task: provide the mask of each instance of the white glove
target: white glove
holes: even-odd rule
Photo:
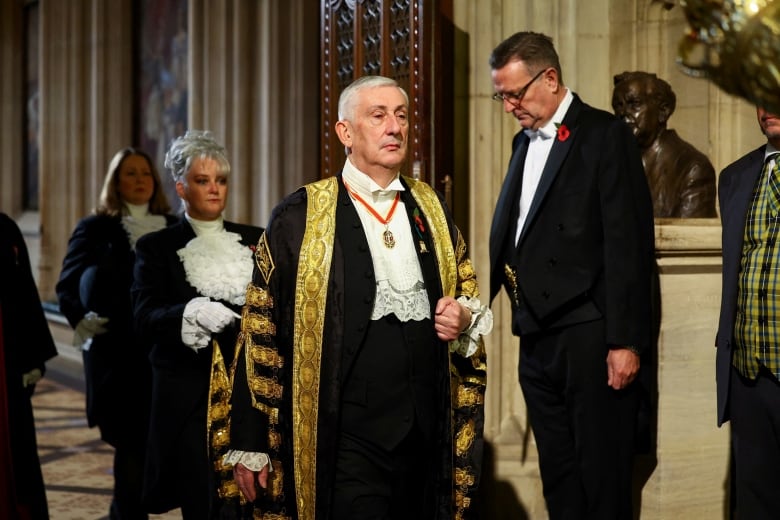
[[[35,368],[30,371],[22,375],[22,384],[25,388],[29,386],[35,385],[42,377],[42,373],[40,369]]]
[[[209,345],[212,333],[220,332],[236,318],[240,318],[240,316],[221,303],[210,301],[208,297],[197,297],[188,302],[183,312],[181,338],[184,344],[196,351]]]
[[[107,332],[105,325],[109,322],[108,318],[98,316],[96,312],[89,311],[76,326],[74,330],[74,346],[78,347],[85,351],[89,351],[94,336]]]
[[[196,319],[199,324],[207,330],[213,333],[219,333],[232,323],[237,318],[241,317],[231,309],[219,302],[211,301],[207,301],[200,306],[196,313]]]

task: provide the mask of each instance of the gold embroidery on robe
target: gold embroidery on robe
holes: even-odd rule
[[[242,321],[242,325],[245,330],[251,334],[260,334],[273,336],[276,335],[276,326],[271,320],[269,316],[259,314],[246,310],[243,314]]]
[[[266,289],[259,288],[253,284],[250,284],[247,290],[246,297],[246,304],[252,307],[256,307],[264,309],[273,307],[273,299]],[[269,255],[269,262],[270,260],[270,253]]]
[[[484,397],[478,388],[472,387],[461,386],[457,388],[456,402],[455,406],[459,408],[462,407],[469,407],[477,405],[482,405],[484,402]]]
[[[283,468],[278,460],[274,460],[272,476],[279,483],[269,485],[270,496],[283,499],[283,471],[292,472],[299,520],[315,520],[316,484],[317,425],[319,398],[321,353],[330,267],[333,255],[338,187],[337,177],[332,177],[307,186],[307,218],[296,276],[292,360],[279,359],[278,352],[264,345],[255,345],[248,334],[244,342],[246,350],[248,371],[247,377],[252,391],[252,405],[270,416],[268,436],[270,451],[278,453],[283,442],[292,442],[292,467]],[[447,218],[435,191],[429,186],[405,177],[411,193],[423,213],[429,225],[434,253],[444,294],[455,297],[461,295],[477,298],[478,292],[473,267],[466,256],[465,242],[458,231],[453,245]],[[261,398],[275,401],[286,391],[275,377],[262,377],[262,367],[271,368],[276,361],[291,364],[293,381],[290,388],[292,409],[292,439],[282,439],[275,429],[278,422],[278,411],[261,402]],[[485,376],[462,377],[450,356],[451,408],[467,409],[484,398]],[[269,283],[275,266],[263,234],[255,256],[261,276]],[[462,518],[471,501],[468,495],[476,480],[466,478],[461,486],[454,487],[452,496],[456,498],[454,517]],[[468,428],[456,437],[456,425],[452,424],[453,458],[456,454],[456,444],[468,445],[476,434],[472,422],[470,434]],[[477,353],[469,361],[475,368],[484,366],[484,346],[481,341]],[[266,307],[254,302],[254,295],[246,300],[256,312],[274,308],[274,302],[270,296]],[[465,471],[462,467],[471,459],[454,460],[456,473]],[[262,518],[273,519],[286,517],[266,514]],[[250,287],[248,292],[262,292],[260,288]]]
[[[336,206],[338,195],[337,177],[331,177],[306,186],[307,196],[307,222],[300,251],[296,284],[296,294],[293,334],[293,382],[292,386],[294,479],[299,520],[315,520],[317,427],[319,398],[321,351],[329,276],[335,238]]]
[[[222,464],[222,459],[229,447],[230,423],[229,413],[230,409],[230,399],[232,388],[232,378],[226,369],[223,357],[218,342],[213,339],[212,344],[213,353],[212,357],[207,416],[207,438],[209,442],[209,454],[216,475],[217,493],[222,498],[229,498],[238,497],[240,493],[232,474],[232,467],[227,467]]]
[[[256,264],[260,273],[264,278],[266,285],[268,284],[271,276],[275,268],[274,262],[269,250],[265,232],[261,236],[256,247],[254,256]]]

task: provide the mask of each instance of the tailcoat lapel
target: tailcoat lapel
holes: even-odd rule
[[[522,180],[523,167],[528,150],[529,138],[521,131],[516,135],[513,155],[512,155],[496,206],[490,232],[489,245],[489,251],[491,266],[490,300],[492,300],[500,288],[500,281],[503,275],[503,269],[500,265],[502,261],[502,253],[507,242],[513,239],[509,236],[516,223],[509,222],[513,211],[513,205],[518,205]]]
[[[559,140],[557,135],[553,137],[554,141],[543,171],[523,228],[516,246],[520,247],[528,229],[532,226],[543,201],[559,172],[576,138],[577,130],[576,121],[583,103],[575,96],[562,122],[571,132],[565,141]]]
[[[761,174],[763,167],[764,149],[762,148],[752,154],[746,167],[739,175],[731,178],[734,184],[733,189],[723,190],[721,196],[728,197],[726,204],[731,208],[725,213],[727,216],[723,223],[724,243],[734,244],[736,247],[724,247],[723,254],[729,258],[724,258],[724,265],[739,266],[739,257],[741,256],[746,216],[750,205],[754,188]]]
[[[754,188],[763,168],[763,161],[764,149],[759,152],[752,155],[750,161],[745,169],[738,178],[738,182],[730,194],[728,203],[731,207],[728,214],[738,216],[734,221],[743,223],[749,207]]]

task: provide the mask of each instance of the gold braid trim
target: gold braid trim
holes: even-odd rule
[[[273,298],[266,289],[258,287],[254,284],[250,284],[247,289],[246,298],[246,305],[248,306],[266,309],[273,308],[274,305]],[[270,252],[268,255],[270,262]]]
[[[455,250],[457,266],[458,266],[458,279],[460,282],[460,288],[459,295],[475,298],[479,298],[479,292],[476,274],[475,270],[471,261],[467,256],[467,249],[466,244],[459,229],[457,231],[457,242]]]
[[[218,342],[213,339],[212,344],[212,357],[207,415],[207,444],[212,465],[215,475],[218,495],[222,498],[237,498],[241,495],[232,475],[232,467],[225,467],[222,463],[223,456],[229,448],[230,432],[230,401],[232,389],[232,378],[226,369],[223,357]]]
[[[276,500],[280,498],[283,494],[284,476],[284,467],[280,460],[272,460],[271,463],[273,471],[269,473],[268,480],[268,494]]]
[[[252,312],[245,305],[242,315],[242,322],[244,329],[250,334],[255,334],[275,336],[276,334],[276,327],[275,325],[269,316]]]
[[[260,514],[256,514],[253,520],[292,520],[291,516],[285,514],[264,513]]]
[[[326,300],[335,233],[338,186],[336,177],[331,177],[306,186],[307,196],[307,208],[306,225],[300,251],[296,283],[293,340],[293,374],[292,389],[294,477],[299,520],[315,520],[317,427],[320,380],[321,358]]]
[[[247,337],[245,348],[248,348],[249,352],[249,359],[253,362],[267,367],[278,368],[282,368],[284,364],[283,358],[275,349],[262,345],[255,344],[251,337]]]
[[[254,376],[249,383],[250,388],[253,393],[257,394],[269,399],[277,400],[281,398],[283,389],[282,385],[280,384],[274,379],[261,376]]]
[[[471,506],[471,499],[468,495],[469,489],[475,485],[477,478],[471,468],[455,468],[454,480],[456,488],[454,493],[455,499],[455,519],[461,519],[465,518],[465,511]]]
[[[410,192],[419,205],[428,222],[438,264],[442,286],[443,296],[455,296],[457,285],[457,268],[455,252],[453,247],[448,224],[443,208],[435,192],[428,184],[420,182],[410,177],[403,177],[410,188]]]
[[[268,285],[272,274],[275,269],[275,265],[268,246],[265,232],[263,232],[256,247],[254,256],[256,265],[260,274],[263,278],[266,285]]]
[[[455,404],[455,408],[468,407],[484,404],[484,396],[478,388],[464,386],[460,386],[457,390],[457,394]]]
[[[459,428],[455,435],[455,451],[457,457],[461,457],[470,450],[476,437],[475,426],[474,421],[469,420]]]

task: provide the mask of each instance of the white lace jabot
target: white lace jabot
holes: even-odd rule
[[[198,236],[188,242],[186,246],[177,252],[185,270],[187,280],[201,295],[239,305],[244,305],[247,285],[251,280],[253,268],[253,252],[251,248],[240,243],[242,235],[225,231],[222,218],[209,222],[197,220],[185,215]]]
[[[385,246],[382,237],[386,226],[380,222],[361,204],[355,201],[354,205],[363,224],[372,258],[377,285],[373,311],[371,318],[376,320],[393,313],[401,322],[430,318],[430,306],[405,207],[403,202],[399,202],[393,217],[388,224],[388,229],[395,236],[395,245],[391,250]],[[343,177],[350,189],[358,194],[378,213],[384,216],[390,211],[397,192],[405,189],[398,177],[386,188],[381,188],[369,177],[360,171],[347,159],[343,171]]]

